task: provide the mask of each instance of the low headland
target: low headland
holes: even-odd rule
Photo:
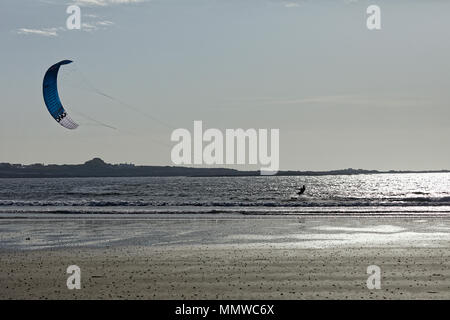
[[[244,171],[227,168],[206,168],[175,166],[143,166],[126,163],[124,164],[108,164],[98,157],[81,164],[67,164],[61,165],[51,164],[47,165],[43,164],[36,164],[26,165],[20,164],[0,163],[0,178],[51,178],[74,177],[139,177],[162,176],[207,176],[211,177],[224,176],[260,176],[260,170],[248,171]],[[336,175],[346,175],[396,173],[443,173],[450,172],[450,170],[400,171],[393,170],[385,171],[348,168],[328,171],[299,171],[291,170],[278,172],[276,176],[313,176]]]

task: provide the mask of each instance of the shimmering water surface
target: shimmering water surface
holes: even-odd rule
[[[69,178],[47,179],[0,179],[0,214],[49,213],[72,214],[93,213],[115,214],[119,213],[144,214],[166,213],[189,214],[236,214],[257,215],[268,214],[272,215],[321,214],[412,214],[416,213],[445,214],[450,213],[450,174],[446,173],[422,174],[389,174],[342,176],[298,177],[153,177],[131,178]],[[296,190],[303,184],[307,185],[305,194],[297,197]]]

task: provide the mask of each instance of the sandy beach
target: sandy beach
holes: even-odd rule
[[[2,249],[0,267],[1,299],[450,299],[450,293],[450,222],[444,218],[306,218],[267,219],[193,219],[75,219],[5,219],[0,220]],[[81,290],[68,290],[66,268],[70,265],[78,265],[81,269]],[[368,289],[366,283],[368,276],[366,272],[369,265],[378,265],[381,270],[381,289]],[[78,234],[69,244],[55,238],[65,239],[61,232]],[[61,230],[61,224],[72,227]],[[22,230],[18,235],[14,228]]]

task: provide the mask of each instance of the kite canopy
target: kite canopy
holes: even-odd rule
[[[57,86],[57,78],[60,66],[72,63],[72,60],[63,60],[51,66],[47,71],[44,77],[43,82],[43,95],[46,106],[48,110],[51,115],[59,124],[68,129],[75,129],[79,126],[68,115],[61,103],[58,93]]]

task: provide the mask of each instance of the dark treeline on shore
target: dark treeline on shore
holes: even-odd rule
[[[99,158],[95,158],[80,165],[49,165],[37,164],[27,165],[4,163],[0,163],[0,178],[33,178],[80,177],[135,177],[158,176],[260,176],[260,171],[243,171],[225,168],[199,168],[175,166],[138,166],[131,164],[108,164]],[[449,172],[449,170],[421,171],[381,171],[375,170],[353,169],[346,169],[327,171],[278,171],[277,176],[306,176],[339,175],[372,174],[393,173],[412,173]]]

